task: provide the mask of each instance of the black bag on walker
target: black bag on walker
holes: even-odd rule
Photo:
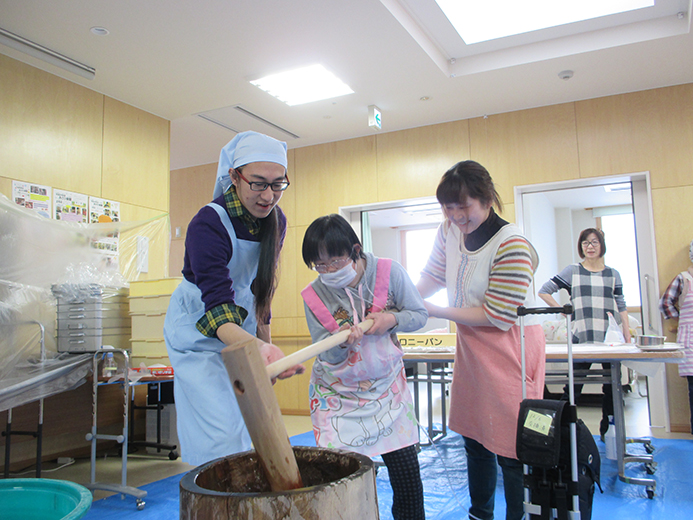
[[[586,425],[576,417],[575,407],[571,407],[566,401],[524,399],[521,404],[518,423],[516,449],[519,461],[530,467],[529,474],[525,476],[525,487],[531,491],[531,502],[541,507],[541,515],[528,515],[532,519],[550,520],[551,511],[555,509],[559,519],[568,519],[568,510],[572,510],[573,496],[578,495],[581,520],[590,520],[595,484],[600,487],[600,455],[593,437]],[[571,475],[570,422],[576,422],[578,483],[576,489]]]

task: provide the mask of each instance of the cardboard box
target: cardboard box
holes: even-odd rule
[[[154,295],[131,297],[129,300],[129,310],[130,314],[155,313],[166,312],[172,295],[166,294],[164,295]]]
[[[129,294],[131,297],[138,296],[169,295],[173,293],[182,280],[182,277],[177,277],[175,278],[168,278],[155,280],[137,281],[130,282],[130,289]]]
[[[166,313],[157,313],[155,314],[131,314],[132,324],[132,338],[136,340],[145,339],[156,339],[163,338],[163,330]]]
[[[132,352],[131,353],[132,358],[168,358],[168,352],[163,338],[155,338],[153,339],[132,339],[130,342]]]
[[[170,365],[165,367],[143,367],[133,368],[132,370],[139,372],[145,371],[149,371],[152,376],[170,376],[174,375],[174,369]]]

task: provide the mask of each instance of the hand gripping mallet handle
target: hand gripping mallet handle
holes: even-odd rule
[[[302,363],[338,345],[344,343],[350,334],[350,330],[346,329],[304,348],[266,366],[267,375],[271,379],[275,378],[284,371],[292,367]],[[373,320],[369,319],[357,324],[365,333],[369,330],[373,324]]]

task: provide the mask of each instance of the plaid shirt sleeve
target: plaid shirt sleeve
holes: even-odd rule
[[[221,304],[207,311],[197,322],[196,327],[200,333],[211,338],[216,338],[216,332],[219,327],[225,323],[234,323],[241,326],[248,314],[244,308],[233,304]]]
[[[681,274],[678,274],[668,286],[659,303],[660,310],[666,319],[676,318],[679,316],[678,301],[679,296],[681,295],[683,278]]]

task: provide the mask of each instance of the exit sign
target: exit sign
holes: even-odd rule
[[[369,127],[379,130],[381,130],[382,126],[381,111],[375,105],[371,105],[368,107],[369,111],[369,118],[368,123]]]

